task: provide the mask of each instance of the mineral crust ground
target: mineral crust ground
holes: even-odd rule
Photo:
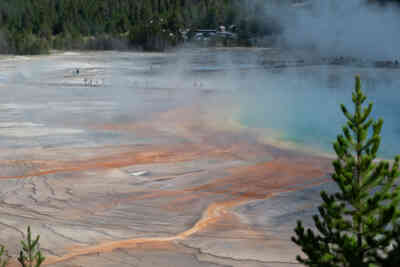
[[[46,257],[45,265],[61,267],[96,266],[172,266],[176,267],[217,266],[297,266],[295,256],[301,252],[290,241],[297,218],[311,224],[310,218],[318,204],[318,192],[323,188],[331,191],[329,183],[330,159],[310,153],[301,152],[263,141],[256,132],[234,126],[229,117],[236,108],[227,91],[219,89],[210,82],[203,88],[196,87],[196,74],[182,82],[176,76],[173,81],[164,73],[151,73],[158,65],[168,64],[168,56],[110,52],[106,53],[70,53],[28,58],[16,57],[0,61],[0,69],[4,76],[0,81],[0,164],[0,240],[13,254],[17,253],[19,242],[29,224],[35,234],[40,234],[40,245]],[[80,68],[80,76],[72,74],[76,68]],[[97,86],[86,86],[90,79]]]

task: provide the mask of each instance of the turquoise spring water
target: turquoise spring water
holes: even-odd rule
[[[372,101],[374,105],[372,117],[384,117],[384,124],[382,134],[382,142],[379,157],[390,158],[400,153],[400,74],[399,70],[375,69],[371,68],[327,67],[316,66],[282,71],[263,73],[260,81],[260,73],[248,76],[241,83],[238,96],[240,107],[239,122],[246,127],[264,129],[266,133],[271,129],[280,133],[278,138],[282,141],[287,141],[319,151],[333,153],[332,144],[345,121],[344,117],[340,110],[339,106],[342,102],[352,111],[351,93],[354,87],[354,76],[360,73],[363,84],[363,88],[368,97],[368,101]]]

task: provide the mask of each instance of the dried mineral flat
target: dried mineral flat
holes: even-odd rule
[[[219,91],[211,78],[203,84],[215,86],[206,94],[192,86],[176,88],[175,83],[190,84],[198,75],[183,77],[179,71],[168,75],[167,69],[171,69],[172,56],[109,52],[105,53],[67,53],[29,59],[0,60],[0,67],[10,69],[2,81],[0,104],[0,241],[15,255],[26,227],[30,225],[34,233],[41,235],[40,245],[47,258],[45,265],[54,266],[195,266],[295,266],[295,255],[300,251],[289,242],[294,220],[308,215],[315,209],[316,188],[323,183],[330,168],[328,159],[299,152],[286,150],[264,143],[255,132],[235,126],[228,116],[236,107],[225,89]],[[107,86],[93,88],[84,86],[79,79],[104,80]],[[152,74],[139,68],[158,63],[157,74]],[[75,68],[80,68],[79,78],[70,74]]]

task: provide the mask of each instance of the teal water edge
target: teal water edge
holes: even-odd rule
[[[341,102],[350,108],[351,91],[354,86],[354,75],[360,74],[363,82],[363,89],[374,104],[373,118],[384,117],[384,125],[382,133],[382,144],[379,156],[385,158],[391,158],[400,151],[400,78],[398,70],[379,70],[371,68],[360,69],[340,66],[316,66],[274,73],[270,72],[264,75],[262,81],[251,84],[245,92],[239,93],[241,111],[238,119],[241,124],[250,128],[272,129],[280,133],[279,137],[280,141],[287,141],[319,151],[333,153],[332,144],[345,121],[339,107]]]

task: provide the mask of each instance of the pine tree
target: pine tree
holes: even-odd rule
[[[399,206],[400,194],[400,187],[395,182],[399,175],[399,163],[400,159],[398,155],[392,164],[382,160],[377,160],[377,154],[381,140],[380,134],[383,122],[382,118],[376,121],[368,118],[372,110],[372,102],[367,107],[363,106],[366,98],[361,89],[360,79],[357,75],[352,99],[355,107],[354,114],[350,113],[345,106],[341,105],[342,112],[347,119],[347,124],[343,128],[343,133],[339,135],[333,146],[338,158],[333,163],[334,171],[332,178],[339,188],[338,192],[334,194],[320,192],[323,202],[319,208],[319,215],[313,217],[318,233],[311,229],[305,230],[300,220],[295,230],[296,236],[291,239],[300,246],[306,257],[297,256],[298,261],[308,266],[322,266],[326,267],[335,266],[367,267],[374,266],[400,266],[399,246],[400,238],[399,224],[400,216]]]
[[[9,256],[8,252],[3,245],[0,245],[0,267],[6,267],[8,264],[10,260],[10,256]]]
[[[46,259],[45,258],[42,254],[39,246],[39,242],[40,236],[37,236],[33,241],[31,233],[30,226],[28,226],[27,233],[27,238],[26,242],[23,240],[21,240],[22,249],[18,258],[18,260],[22,267],[40,267],[44,261]]]

